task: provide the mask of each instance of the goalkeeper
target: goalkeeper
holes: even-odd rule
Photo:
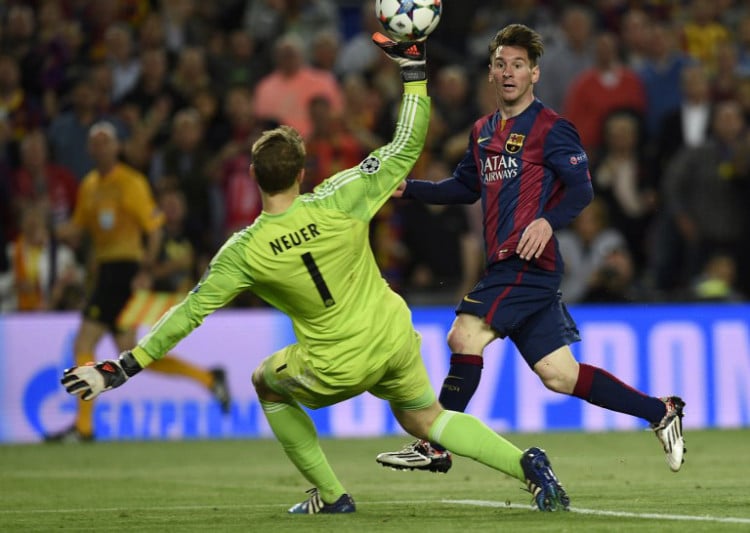
[[[372,40],[400,65],[405,91],[393,140],[370,154],[359,166],[335,174],[309,194],[299,195],[304,172],[305,149],[300,136],[286,125],[266,132],[253,144],[250,173],[260,186],[264,210],[254,224],[231,236],[212,260],[202,280],[181,303],[172,308],[132,350],[124,352],[118,359],[66,370],[62,380],[68,392],[89,400],[119,385],[165,354],[201,323],[207,315],[230,302],[240,291],[251,290],[291,318],[297,342],[267,357],[253,373],[253,382],[268,423],[291,461],[313,487],[308,498],[290,508],[289,513],[347,513],[355,511],[355,503],[330,466],[320,446],[313,423],[301,406],[316,409],[337,403],[367,391],[389,402],[400,425],[415,437],[438,442],[457,454],[469,457],[524,482],[540,510],[568,509],[568,498],[554,474],[544,451],[534,447],[523,452],[471,415],[444,410],[437,401],[420,354],[420,337],[412,326],[410,312],[404,300],[389,288],[377,269],[368,238],[369,221],[407,175],[421,153],[428,125],[430,103],[426,89],[425,42],[395,42],[376,32]]]

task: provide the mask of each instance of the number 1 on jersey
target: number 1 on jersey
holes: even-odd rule
[[[311,253],[307,252],[301,256],[304,263],[324,303],[325,307],[330,307],[336,304],[325,281]]]

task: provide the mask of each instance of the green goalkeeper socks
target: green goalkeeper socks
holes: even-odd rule
[[[520,462],[523,452],[514,445],[496,433],[474,416],[453,411],[445,410],[437,418],[431,427],[429,433],[429,439],[456,454],[462,456],[468,457],[511,476],[523,482],[525,478]]]
[[[260,403],[271,428],[290,460],[309,482],[319,489],[323,501],[327,503],[333,503],[346,491],[332,470],[320,446],[316,430],[309,416],[297,403],[267,402],[260,400]]]

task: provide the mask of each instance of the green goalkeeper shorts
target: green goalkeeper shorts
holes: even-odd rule
[[[313,358],[298,344],[290,345],[274,353],[261,363],[264,378],[269,387],[280,395],[293,398],[308,408],[315,409],[335,404],[358,395],[366,391],[391,403],[392,407],[403,410],[412,410],[425,408],[437,401],[420,353],[421,340],[416,330],[413,336],[378,369],[374,371],[363,365],[361,375],[348,373],[345,380],[337,381],[309,363]]]

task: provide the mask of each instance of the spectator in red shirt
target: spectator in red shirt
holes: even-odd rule
[[[302,186],[303,192],[310,191],[325,179],[340,171],[357,165],[364,157],[363,149],[353,135],[346,130],[338,116],[334,115],[330,101],[324,96],[318,96],[311,100],[309,109],[312,125],[312,132],[305,140],[308,164]]]
[[[622,64],[618,52],[618,39],[613,33],[602,33],[596,39],[595,63],[593,67],[582,72],[573,82],[567,95],[563,108],[563,116],[573,122],[579,132],[582,143],[590,158],[594,157],[601,144],[604,124],[607,117],[614,111],[628,109],[642,115],[646,106],[645,90],[640,79],[632,69]]]

